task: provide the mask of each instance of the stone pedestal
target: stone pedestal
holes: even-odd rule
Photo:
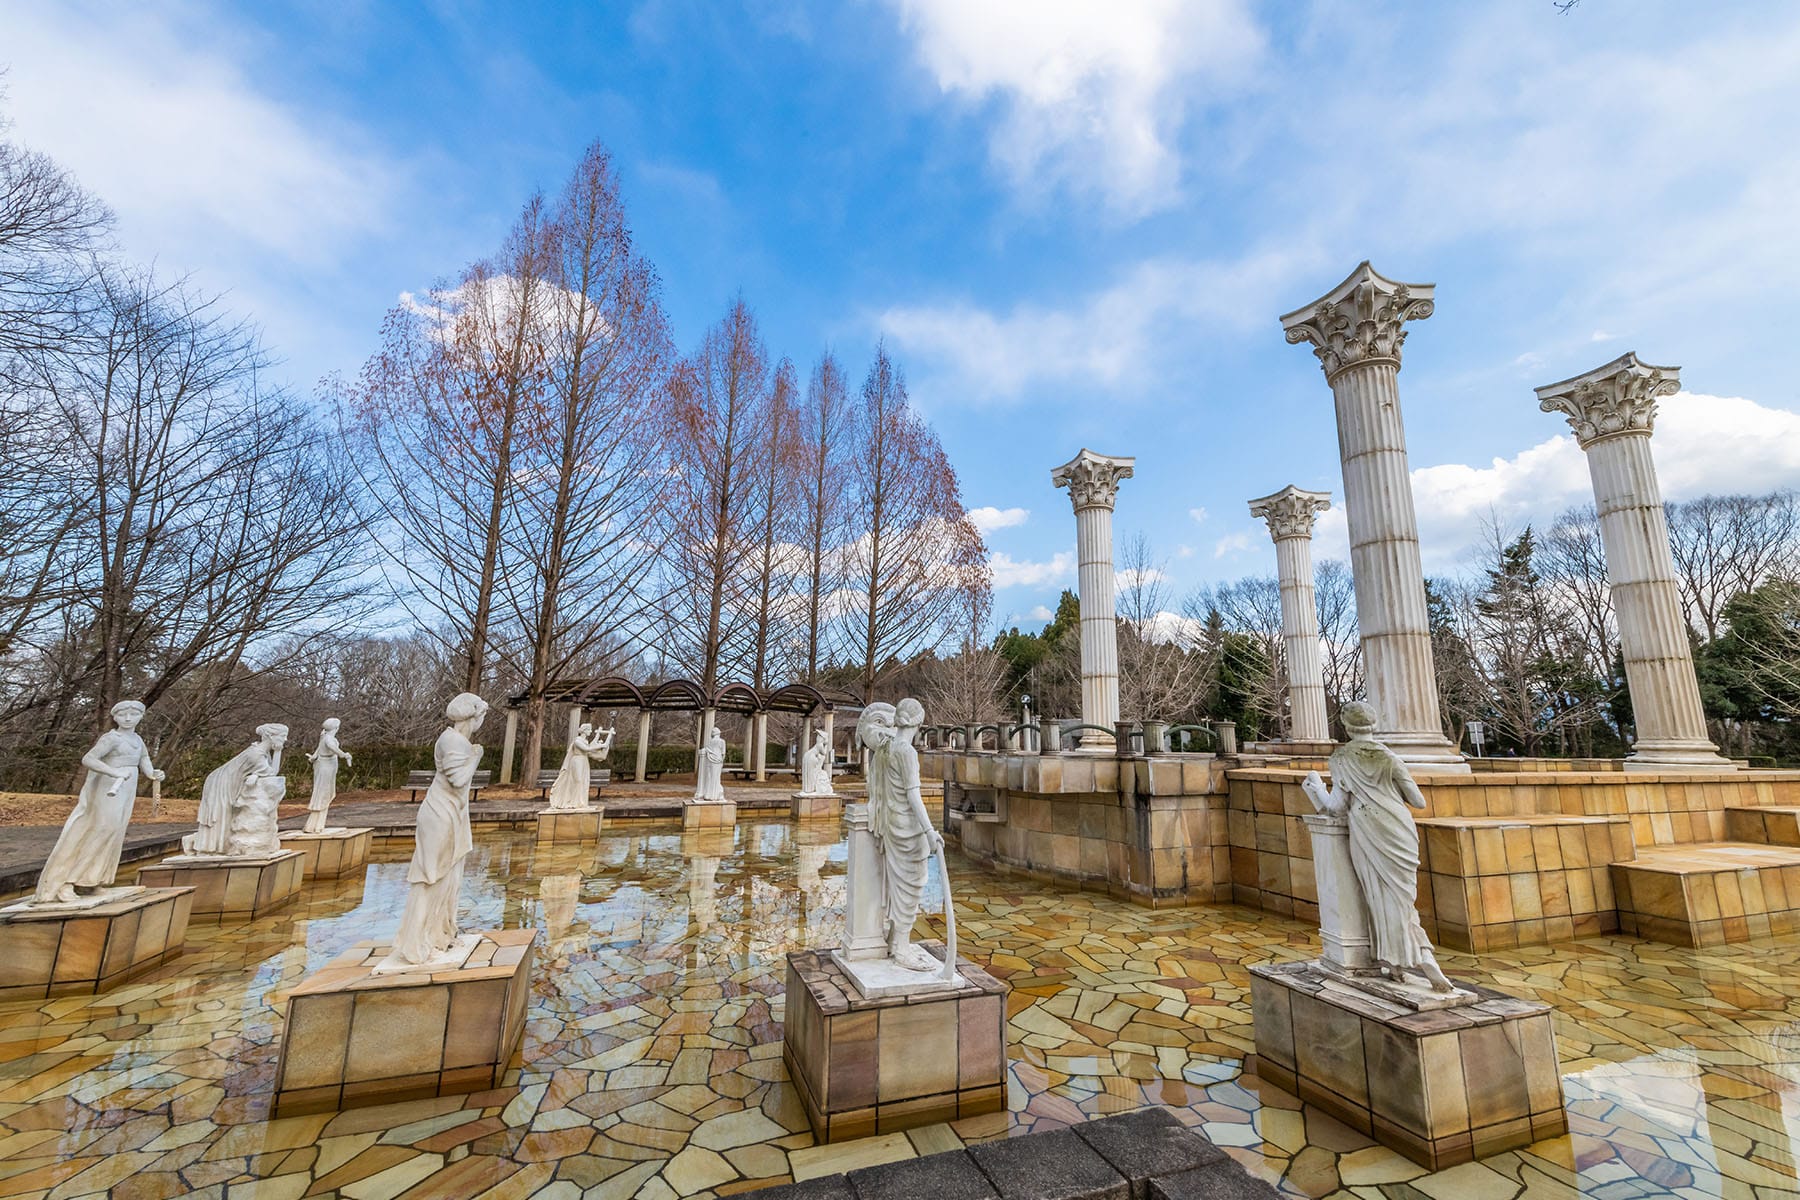
[[[194,889],[192,916],[254,919],[291,901],[301,888],[305,855],[298,850],[284,849],[268,856],[175,856],[140,869],[138,882],[148,887],[189,887]]]
[[[299,831],[283,831],[281,836],[284,849],[298,850],[303,856],[303,878],[337,878],[360,870],[366,865],[372,841],[373,829],[333,827],[316,834]]]
[[[813,795],[802,793],[794,793],[791,797],[791,816],[797,820],[809,820],[840,819],[843,812],[844,798],[835,794]]]
[[[578,810],[563,810],[547,809],[538,813],[536,819],[536,839],[540,843],[574,844],[597,841],[603,825],[604,810],[596,807]]]
[[[734,801],[689,801],[683,805],[683,830],[696,830],[729,828],[735,826],[737,809]]]
[[[498,1087],[522,1039],[537,933],[532,929],[478,931],[475,949],[460,966],[433,974],[372,974],[393,947],[385,942],[362,941],[289,992],[275,1084],[274,1114],[281,1117],[333,1111],[342,1108],[480,1091]]]
[[[1626,770],[1726,772],[1737,766],[1720,755],[1708,735],[1650,442],[1658,397],[1679,391],[1679,368],[1645,365],[1632,352],[1576,378],[1536,389],[1542,411],[1563,412],[1587,457],[1637,736]]]
[[[1434,285],[1400,283],[1381,276],[1365,261],[1327,295],[1281,318],[1288,343],[1311,343],[1334,396],[1353,577],[1369,699],[1383,719],[1378,737],[1411,765],[1415,772],[1466,773],[1470,768],[1442,731],[1415,511],[1397,382],[1406,322],[1430,317],[1434,307]]]
[[[0,909],[0,1000],[94,994],[107,990],[178,956],[182,951],[193,899],[192,888],[113,888],[100,903],[66,906],[27,907],[23,903]]]
[[[1005,1107],[1006,985],[962,958],[956,963],[963,986],[922,995],[864,998],[828,953],[811,950],[788,954],[784,1059],[820,1142],[840,1141],[998,1111]],[[945,949],[939,943],[919,943],[941,959]]]
[[[1313,963],[1284,963],[1251,966],[1256,1074],[1433,1171],[1564,1133],[1566,1124],[1549,1006],[1468,984],[1477,1002],[1452,1008],[1419,1012],[1346,985]]]

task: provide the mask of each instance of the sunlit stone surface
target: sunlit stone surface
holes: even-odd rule
[[[817,1148],[780,1060],[784,954],[836,935],[841,917],[844,848],[786,821],[749,820],[725,833],[704,901],[715,911],[703,932],[691,921],[690,859],[674,826],[609,826],[596,846],[537,846],[533,832],[477,831],[462,894],[469,927],[536,927],[543,935],[519,1066],[493,1091],[267,1123],[284,990],[363,939],[388,937],[404,895],[409,842],[378,842],[366,878],[308,882],[295,903],[259,919],[190,928],[184,956],[101,996],[0,1003],[0,1195],[218,1196],[226,1183],[270,1179],[269,1194],[472,1195],[505,1181],[512,1197],[712,1195],[756,1181],[815,1174],[1152,1104],[1166,1105],[1290,1194],[1324,1196],[1353,1185],[1362,1197],[1562,1196],[1777,1196],[1800,1189],[1800,1062],[1793,1022],[1800,1009],[1800,945],[1780,940],[1700,951],[1606,937],[1520,951],[1440,956],[1451,976],[1552,1004],[1571,1134],[1433,1175],[1240,1071],[1251,1044],[1248,965],[1316,956],[1316,925],[1231,906],[1155,910],[953,862],[964,953],[1010,984],[1007,1113]],[[915,936],[942,937],[942,926],[928,918]]]

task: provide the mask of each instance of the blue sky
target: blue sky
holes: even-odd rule
[[[293,387],[361,365],[387,307],[492,249],[532,188],[557,188],[587,141],[601,139],[619,161],[640,245],[660,269],[679,342],[689,348],[741,288],[775,351],[804,364],[830,346],[859,379],[877,337],[886,337],[961,472],[966,501],[990,527],[1000,616],[1027,620],[1074,579],[1072,516],[1048,474],[1082,445],[1139,458],[1119,498],[1117,536],[1147,533],[1177,598],[1198,583],[1273,571],[1273,550],[1244,503],[1287,484],[1340,491],[1329,391],[1310,353],[1284,343],[1276,317],[1322,294],[1365,257],[1391,278],[1437,284],[1437,314],[1412,328],[1401,380],[1428,569],[1456,570],[1489,510],[1515,525],[1588,498],[1585,468],[1560,419],[1538,412],[1530,391],[1636,349],[1648,362],[1680,364],[1688,391],[1666,402],[1654,445],[1670,497],[1800,482],[1800,412],[1789,310],[1800,267],[1800,5],[1588,0],[1562,15],[1546,0],[1443,4],[894,0],[793,6],[700,0],[599,5],[40,4],[0,0],[0,50],[16,137],[59,158],[114,208],[128,253],[195,276],[260,322]],[[1342,553],[1341,512],[1321,520],[1319,555]]]

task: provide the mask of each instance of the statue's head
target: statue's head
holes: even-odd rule
[[[146,707],[142,702],[131,700],[118,702],[110,710],[111,717],[118,728],[125,731],[131,731],[139,724],[146,712]]]
[[[895,720],[897,725],[903,729],[916,730],[924,723],[924,712],[922,704],[916,699],[908,697],[900,701],[895,710]]]
[[[471,722],[469,728],[471,732],[479,728],[489,708],[488,704],[478,696],[472,693],[465,692],[459,694],[450,701],[445,709],[447,718],[453,723]]]
[[[1379,723],[1379,715],[1373,706],[1364,702],[1354,701],[1341,706],[1340,717],[1345,729],[1352,737],[1373,735]]]
[[[323,728],[326,732],[335,733],[340,729],[341,725],[340,718],[332,717],[326,719],[323,723]]]
[[[255,732],[258,738],[271,749],[278,750],[284,747],[290,730],[287,725],[279,723],[266,723],[258,726]]]
[[[896,710],[894,706],[885,702],[874,702],[864,708],[857,722],[857,738],[862,745],[872,748],[883,746],[891,741],[896,731]]]
[[[585,737],[592,734],[594,728],[591,722],[583,722],[578,727],[578,734]]]

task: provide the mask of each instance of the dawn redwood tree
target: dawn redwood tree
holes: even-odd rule
[[[908,656],[937,649],[960,636],[969,589],[991,589],[985,545],[963,508],[956,474],[934,432],[910,406],[902,375],[881,344],[863,384],[851,450],[854,538],[846,551],[846,573],[863,696],[870,700],[885,669]]]
[[[815,683],[829,650],[827,643],[832,613],[829,604],[842,579],[844,562],[837,550],[847,521],[845,456],[854,418],[843,370],[833,355],[825,352],[813,367],[803,410],[799,416],[796,449],[800,522],[806,555],[806,682]]]
[[[658,506],[667,371],[673,355],[656,272],[634,247],[615,167],[604,147],[590,145],[543,224],[541,302],[532,307],[536,323],[527,340],[539,347],[542,369],[524,377],[502,531],[505,560],[514,565],[495,581],[509,609],[508,625],[519,630],[517,656],[526,691],[523,777],[534,777],[542,761],[548,689],[553,681],[599,664],[611,666],[655,597],[647,586],[654,563],[654,549],[642,533]]]
[[[409,297],[389,313],[382,330],[382,346],[341,400],[347,447],[385,517],[391,537],[383,539],[401,599],[425,629],[441,629],[464,661],[464,688],[479,692],[492,648],[496,580],[516,564],[503,559],[523,413],[528,397],[547,388],[546,308],[551,257],[544,200],[533,196],[493,260],[469,266],[455,287],[434,290],[423,304]]]
[[[775,657],[781,650],[792,613],[793,578],[796,572],[794,535],[798,532],[795,501],[801,485],[798,428],[797,383],[792,362],[785,359],[776,367],[760,433],[762,443],[756,464],[755,537],[752,566],[755,575],[751,640],[751,685],[760,691],[770,684]]]

